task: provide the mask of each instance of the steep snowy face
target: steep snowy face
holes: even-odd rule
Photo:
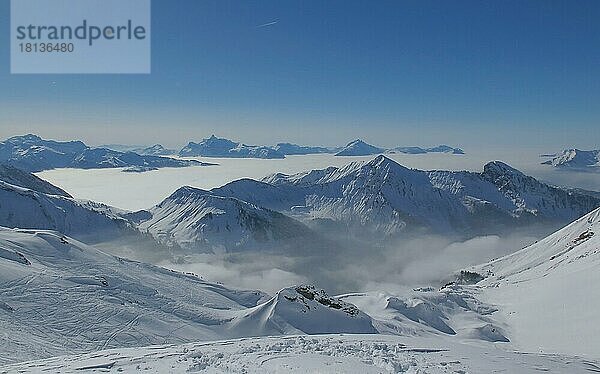
[[[486,278],[476,285],[482,290],[481,298],[495,305],[499,311],[495,317],[505,321],[510,328],[508,336],[520,349],[573,354],[585,354],[597,358],[600,351],[600,325],[596,323],[600,304],[600,294],[597,287],[600,281],[600,209],[597,209],[562,229],[542,240],[520,251],[488,263],[467,270]]]
[[[359,139],[358,139],[349,143],[337,153],[336,152],[335,156],[361,156],[372,155],[382,153],[385,151],[384,149],[371,145]]]
[[[130,152],[125,153],[103,148],[91,148],[79,141],[61,142],[43,139],[34,135],[27,135],[10,138],[0,144],[0,162],[26,171],[35,172],[57,168],[63,168],[67,167],[88,169],[95,168],[104,168],[134,166],[159,167],[179,167],[202,164],[198,162],[189,160],[178,160],[164,157],[152,156],[143,156]]]
[[[149,210],[151,217],[139,224],[139,229],[149,233],[162,243],[172,246],[176,245],[184,249],[214,252],[234,251],[260,247],[270,248],[272,244],[278,243],[284,246],[287,241],[310,236],[312,232],[301,223],[274,211],[259,207],[235,198],[218,196],[206,191],[188,187],[182,187],[158,205]]]
[[[499,161],[487,163],[481,177],[496,186],[499,194],[505,199],[505,203],[498,201],[497,204],[506,206],[514,214],[519,215],[526,213],[539,217],[550,219],[554,217],[565,222],[569,222],[589,212],[600,205],[600,200],[596,197],[574,191],[569,191],[554,187],[540,182],[533,177],[527,176],[515,169]]]
[[[0,164],[0,180],[12,185],[41,192],[46,194],[63,196],[66,197],[71,197],[68,193],[61,189],[32,174],[10,166]]]
[[[206,157],[222,157],[245,158],[281,159],[286,157],[284,154],[270,147],[245,145],[241,143],[237,143],[227,139],[221,138],[217,138],[214,134],[211,137],[203,140],[199,143],[191,142],[186,146],[180,150],[179,155],[185,157],[203,156]]]
[[[472,269],[474,271],[491,280],[500,280],[508,277],[517,278],[536,275],[542,278],[543,274],[561,271],[565,268],[575,268],[580,265],[591,270],[596,265],[600,264],[600,208],[582,217],[564,228],[532,245],[510,255]]]
[[[79,352],[88,352],[100,349],[220,339],[236,332],[224,329],[224,324],[236,316],[238,312],[256,305],[265,295],[259,292],[234,290],[204,280],[194,275],[180,273],[111,256],[57,232],[35,230],[13,230],[0,227],[0,332],[0,364]]]
[[[543,162],[542,164],[550,165],[561,168],[596,168],[600,167],[600,150],[587,151],[576,149],[567,149],[558,154],[550,160]]]
[[[294,287],[286,288],[280,291],[270,300],[263,304],[242,313],[229,324],[230,328],[250,336],[294,334],[337,333],[378,333],[373,326],[371,318],[352,304],[330,296],[322,290],[317,290],[314,286],[306,285],[302,285]]]

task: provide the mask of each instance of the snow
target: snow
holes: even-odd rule
[[[204,139],[199,143],[191,142],[186,146],[180,150],[179,155],[183,157],[197,156],[214,157],[250,158],[271,159],[281,159],[286,158],[284,154],[273,148],[264,146],[252,146],[234,142],[228,139],[218,138],[213,134],[210,138]]]
[[[335,153],[336,149],[323,147],[305,146],[289,143],[279,143],[272,148],[286,155],[306,155],[310,154],[331,153]]]
[[[358,156],[373,155],[383,153],[385,150],[381,148],[368,144],[361,140],[357,139],[349,143],[338,152],[334,156]]]
[[[583,354],[598,357],[600,350],[600,325],[596,323],[600,300],[597,286],[600,281],[598,269],[600,265],[600,208],[592,212],[544,239],[518,252],[483,265],[468,269],[488,277],[475,287],[481,288],[481,299],[496,305],[500,311],[497,318],[510,326],[511,341],[520,349],[538,352],[555,352],[571,354]]]
[[[54,231],[30,230],[12,230],[0,227],[0,299],[5,307],[0,310],[0,363],[65,354],[72,352],[88,352],[107,348],[196,341],[239,336],[234,330],[225,329],[222,324],[236,316],[236,312],[255,305],[266,296],[258,291],[242,291],[229,289],[194,276],[114,257]]]
[[[318,290],[311,286],[301,285],[280,290],[272,299],[245,312],[230,323],[230,327],[247,336],[272,335],[285,335],[301,333],[313,334],[342,332],[353,333],[377,333],[370,317],[351,304],[329,296],[322,290]]]
[[[103,240],[107,237],[135,235],[137,232],[129,221],[119,215],[118,210],[93,202],[75,200],[64,196],[47,194],[26,188],[12,185],[0,180],[0,226],[29,229],[45,229],[56,230],[95,243]]]
[[[138,227],[142,232],[148,232],[160,242],[172,246],[176,246],[188,250],[210,252],[234,251],[260,248],[265,249],[273,241],[279,248],[302,238],[308,240],[315,235],[303,224],[282,214],[250,204],[236,198],[218,196],[206,191],[189,187],[182,187],[158,205],[148,210],[149,217],[139,222]]]
[[[44,170],[69,167],[86,169],[126,167],[130,166],[147,167],[182,167],[195,165],[199,166],[204,164],[194,160],[179,160],[171,158],[155,156],[144,156],[131,152],[121,152],[103,148],[91,148],[80,141],[61,142],[43,139],[37,136],[29,134],[24,136],[16,136],[0,142],[0,162],[26,171],[37,172]]]
[[[193,343],[177,346],[167,345],[142,348],[117,349],[30,362],[0,367],[0,371],[27,373],[34,373],[42,371],[46,373],[118,372],[173,373],[193,372],[216,373],[361,373],[486,373],[497,372],[520,373],[558,372],[563,373],[587,373],[600,370],[600,363],[577,357],[524,353],[500,349],[490,344],[463,344],[444,339],[436,339],[374,335],[342,335],[293,336],[237,339],[202,343]]]
[[[482,173],[411,170],[381,156],[369,161],[291,175],[277,174],[262,181],[242,180],[208,192],[184,186],[150,211],[130,215],[107,206],[32,190],[49,186],[19,174],[11,179],[26,186],[0,182],[1,223],[30,229],[0,228],[0,364],[44,358],[43,362],[20,363],[2,368],[0,372],[27,371],[63,372],[89,370],[205,371],[209,372],[242,371],[250,372],[305,371],[348,372],[526,372],[545,371],[572,372],[599,371],[600,329],[596,321],[600,299],[595,287],[600,281],[600,207],[548,237],[516,253],[469,269],[456,278],[459,282],[436,289],[430,287],[354,293],[334,297],[310,284],[284,288],[271,297],[258,291],[232,289],[194,276],[114,257],[63,234],[89,232],[90,227],[111,230],[132,229],[132,220],[155,236],[179,247],[198,242],[234,247],[249,240],[284,238],[296,224],[302,234],[304,226],[245,199],[262,200],[260,205],[294,206],[299,213],[319,207],[327,213],[345,213],[375,221],[387,209],[424,208],[423,217],[445,217],[434,212],[475,211],[482,204],[505,210],[508,217],[526,215],[567,219],[594,202],[593,198],[548,186],[499,161],[487,163]],[[404,200],[396,198],[403,187],[409,192]],[[308,243],[292,234],[292,240]],[[48,358],[69,353],[71,357]]]
[[[0,180],[12,185],[23,187],[51,195],[58,195],[66,197],[71,197],[68,193],[61,189],[32,174],[7,165],[0,165]]]
[[[462,149],[458,148],[454,148],[446,145],[439,145],[439,146],[427,148],[415,147],[397,147],[389,150],[385,153],[401,153],[414,154],[437,153],[446,153],[463,155],[465,153]]]
[[[202,279],[192,274],[185,274],[112,256],[55,231],[35,230],[15,230],[0,228],[0,332],[0,364],[72,353],[88,352],[111,348],[211,340],[249,336],[279,335],[288,333],[305,334],[351,332],[376,333],[369,317],[354,306],[310,286],[299,286],[281,291],[271,298],[259,291],[231,289]]]
[[[542,163],[545,165],[550,165],[559,168],[584,169],[595,170],[600,167],[600,150],[587,151],[576,149],[567,149],[556,155],[550,155],[551,159]]]
[[[352,161],[368,161],[374,156],[336,157],[331,154],[316,154],[310,155],[288,156],[284,159],[267,159],[196,158],[202,162],[211,161],[219,166],[184,168],[164,168],[143,173],[122,173],[120,169],[59,169],[46,171],[35,174],[80,199],[92,200],[130,210],[146,209],[157,204],[183,185],[209,190],[239,179],[248,178],[259,180],[267,175],[281,172],[289,175],[312,169],[323,169],[331,166],[340,167]],[[526,153],[496,151],[492,149],[484,151],[469,150],[469,154],[458,157],[451,157],[444,153],[414,154],[386,154],[389,158],[407,167],[425,170],[447,170],[456,171],[467,170],[477,172],[481,171],[482,166],[490,160],[502,160],[525,173],[543,181],[547,181],[555,185],[577,186],[594,190],[600,186],[600,173],[583,172],[575,170],[566,173],[562,170],[539,164],[539,157],[535,150]],[[119,185],[117,189],[106,187]]]
[[[344,166],[308,171],[290,175],[278,173],[265,178],[262,181],[273,186],[270,190],[264,186],[257,186],[256,191],[249,192],[251,185],[247,180],[235,181],[212,191],[225,196],[242,198],[256,205],[285,212],[305,210],[304,219],[324,219],[383,235],[394,235],[402,232],[426,229],[439,233],[465,235],[485,234],[530,223],[558,223],[565,224],[599,206],[600,200],[592,196],[570,192],[544,184],[499,161],[486,163],[483,173],[439,171],[424,171],[407,168],[382,155],[367,162],[354,162]]]

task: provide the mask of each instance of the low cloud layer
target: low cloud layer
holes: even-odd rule
[[[201,254],[183,256],[176,261],[170,260],[160,261],[159,265],[181,271],[192,272],[208,280],[222,283],[228,286],[249,289],[259,289],[271,294],[284,287],[307,282],[336,293],[376,290],[392,291],[398,286],[422,286],[429,285],[438,286],[449,279],[454,272],[470,265],[478,264],[510,253],[534,242],[541,234],[528,233],[501,237],[494,235],[476,237],[462,242],[455,242],[440,236],[423,236],[407,240],[397,240],[384,246],[347,245],[340,248],[306,256],[299,254],[268,254],[259,252],[236,253],[223,255]]]

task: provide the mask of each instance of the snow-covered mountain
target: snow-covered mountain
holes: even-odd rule
[[[567,149],[558,154],[554,155],[552,159],[544,162],[541,164],[549,165],[560,168],[586,169],[589,168],[600,168],[600,150],[585,151],[577,149]]]
[[[140,221],[138,226],[141,231],[149,233],[162,243],[170,246],[175,245],[188,250],[211,252],[227,252],[251,249],[275,249],[280,250],[297,245],[299,239],[306,245],[315,242],[317,235],[301,223],[280,213],[248,203],[236,198],[219,196],[207,191],[183,186],[159,204],[149,210],[146,219]]]
[[[440,145],[435,147],[423,148],[414,146],[404,147],[398,147],[387,149],[371,145],[359,139],[357,139],[349,143],[338,152],[335,156],[360,156],[375,155],[384,153],[393,154],[399,153],[408,154],[444,153],[455,154],[464,154],[463,150],[459,148],[455,148],[445,145]]]
[[[154,145],[149,147],[143,148],[138,148],[133,150],[133,152],[143,155],[166,156],[173,155],[177,154],[177,151],[172,149],[168,149],[164,147],[160,144],[156,144]]]
[[[499,311],[496,317],[510,327],[508,332],[514,344],[521,349],[559,353],[597,355],[600,350],[600,326],[597,322],[600,297],[597,286],[600,281],[600,209],[596,209],[557,232],[520,251],[485,264],[467,270],[486,278],[476,285],[481,289],[481,299],[498,306]]]
[[[455,148],[445,145],[439,145],[439,146],[427,148],[415,147],[398,147],[387,150],[386,153],[390,153],[392,154],[396,153],[415,154],[438,153],[465,154],[463,150],[459,148]]]
[[[289,143],[279,143],[273,147],[277,151],[282,153],[285,155],[302,155],[313,154],[334,153],[334,149],[327,148],[325,147],[305,146]]]
[[[121,217],[117,211],[105,205],[88,201],[80,201],[64,196],[43,193],[34,190],[13,185],[0,180],[0,226],[12,228],[33,229],[43,229],[56,230],[94,243],[101,241],[106,237],[113,238],[117,236],[134,235],[137,231],[129,221]]]
[[[210,138],[204,139],[198,143],[191,142],[179,151],[179,155],[183,157],[193,157],[197,156],[210,157],[252,158],[273,159],[280,159],[285,158],[284,154],[272,148],[264,146],[254,146],[237,143],[227,139],[221,138],[217,138],[214,134]]]
[[[0,143],[0,162],[26,171],[35,172],[57,168],[82,168],[86,169],[99,168],[129,167],[133,166],[144,167],[181,167],[195,165],[201,165],[201,163],[191,160],[178,160],[171,158],[155,156],[142,156],[132,152],[121,152],[103,148],[90,148],[80,141],[61,142],[43,139],[38,136],[29,134],[30,135],[12,137]]]
[[[146,254],[153,250],[165,250],[151,236],[141,233],[131,220],[131,213],[99,203],[86,200],[79,200],[71,198],[67,193],[29,173],[10,167],[0,167],[0,226],[11,228],[56,230],[91,244],[120,243],[122,249],[126,248],[132,250],[142,249]]]
[[[362,156],[379,154],[385,152],[385,149],[374,146],[369,144],[365,142],[360,139],[357,139],[349,143],[338,152],[334,156]]]
[[[261,182],[245,180],[235,181],[211,192],[219,195],[238,198],[260,206],[286,213],[305,219],[324,219],[385,234],[394,234],[407,230],[423,228],[437,232],[470,235],[481,233],[497,233],[504,229],[535,223],[565,224],[600,206],[600,199],[589,195],[565,190],[542,183],[499,161],[491,162],[485,165],[482,173],[441,171],[424,171],[406,168],[384,156],[379,156],[370,161],[352,163],[340,168],[333,167],[290,175],[278,174],[267,177]]]
[[[32,174],[10,166],[0,164],[0,180],[12,185],[26,188],[41,192],[46,194],[63,196],[66,197],[71,197],[68,193],[63,190]]]

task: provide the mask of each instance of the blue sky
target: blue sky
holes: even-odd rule
[[[555,149],[563,147],[599,148],[600,133],[600,2],[596,1],[369,1],[258,1],[154,0],[152,4],[152,75],[9,75],[9,0],[0,1],[0,125],[0,138],[28,132],[61,139],[80,138],[92,144],[109,143],[162,144],[174,146],[215,134],[250,143],[271,143],[285,140],[308,144],[339,145],[357,137],[382,146],[448,144],[465,147],[519,146]]]

